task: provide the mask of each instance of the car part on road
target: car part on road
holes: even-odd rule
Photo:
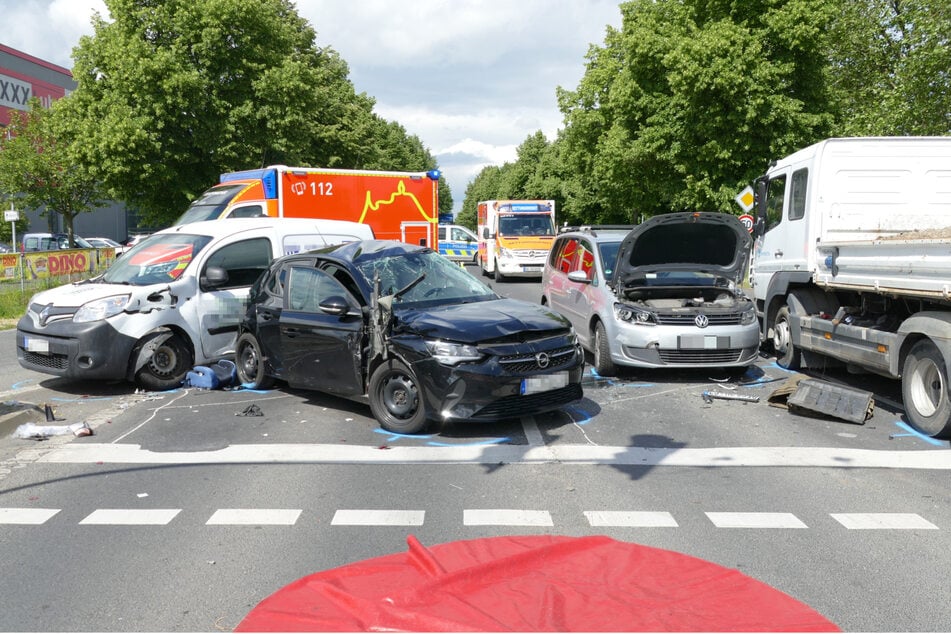
[[[718,392],[704,391],[701,395],[704,401],[708,403],[712,403],[714,399],[727,400],[733,400],[757,403],[761,400],[758,396],[737,394]]]

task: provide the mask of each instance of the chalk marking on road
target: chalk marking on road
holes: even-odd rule
[[[243,508],[239,509],[219,509],[207,520],[206,525],[294,525],[303,511],[299,509],[252,509]]]
[[[143,427],[157,416],[159,411],[168,407],[178,400],[188,395],[189,390],[187,389],[177,396],[171,401],[160,406],[153,410],[152,414],[141,423],[118,437],[112,441],[113,444],[118,443],[136,431]]]
[[[0,508],[0,524],[22,524],[39,525],[44,523],[62,510],[60,509],[38,508]]]
[[[72,442],[56,447],[36,458],[36,462],[71,464],[203,464],[274,463],[352,464],[543,464],[547,463],[629,465],[645,467],[700,467],[709,468],[770,467],[877,468],[931,470],[951,470],[951,450],[877,450],[823,447],[763,447],[657,448],[566,444],[545,446],[513,445],[471,445],[447,447],[393,446],[384,451],[375,446],[357,446],[337,444],[238,444],[215,450],[155,452],[134,444]]]
[[[541,510],[497,509],[465,509],[463,516],[463,523],[467,526],[525,526],[548,527],[554,526],[550,512]]]
[[[633,511],[583,511],[591,527],[679,527],[678,523],[669,512]]]
[[[82,525],[166,525],[180,513],[182,509],[98,509],[79,522]]]
[[[794,515],[790,513],[748,512],[706,512],[707,516],[716,527],[721,528],[771,528],[798,529],[809,528]]]
[[[830,516],[847,529],[867,530],[872,529],[899,529],[922,530],[938,530],[937,526],[914,513],[834,513]]]
[[[335,513],[330,525],[339,526],[423,526],[426,511],[418,510],[386,510],[354,509],[339,509]]]

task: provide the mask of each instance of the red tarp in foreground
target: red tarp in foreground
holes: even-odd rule
[[[409,535],[409,550],[309,575],[285,587],[258,604],[237,627],[237,631],[635,631],[840,631],[836,626],[808,606],[737,571],[682,554],[601,537],[528,536],[487,538],[441,544],[427,549]]]

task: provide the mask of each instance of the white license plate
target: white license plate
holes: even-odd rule
[[[522,272],[527,272],[525,273],[534,272],[541,272],[543,267],[539,266],[522,266]]]
[[[44,339],[25,337],[24,342],[26,350],[30,352],[43,353],[49,353],[49,341]]]
[[[549,391],[561,388],[567,386],[568,382],[568,371],[553,374],[529,377],[522,380],[520,393],[524,395]]]

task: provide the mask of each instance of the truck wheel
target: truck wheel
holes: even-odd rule
[[[773,335],[772,342],[778,365],[789,370],[795,370],[799,369],[801,362],[801,353],[792,343],[790,317],[788,306],[783,305],[778,311],[775,318],[773,326]]]
[[[258,341],[252,333],[244,333],[237,339],[235,352],[236,367],[239,383],[252,389],[268,389],[274,385],[274,379],[266,374],[265,361]]]
[[[938,439],[951,439],[951,403],[949,403],[948,380],[943,357],[935,345],[929,340],[921,340],[912,347],[903,364],[902,381],[902,394],[905,409],[909,424],[922,433]]]
[[[614,376],[618,373],[616,366],[612,360],[607,336],[603,324],[599,321],[595,325],[593,353],[595,371],[601,376]]]
[[[507,279],[501,272],[499,268],[498,262],[496,260],[494,270],[494,278],[496,282],[503,282]]]
[[[173,389],[181,386],[188,371],[192,369],[194,361],[192,353],[187,345],[179,335],[172,335],[157,347],[149,360],[139,371],[136,376],[136,381],[143,387],[149,390],[158,391]]]
[[[370,379],[368,393],[371,410],[374,416],[387,431],[405,434],[413,434],[421,431],[427,426],[427,419],[423,397],[419,383],[412,371],[399,361],[390,360],[377,368]]]

